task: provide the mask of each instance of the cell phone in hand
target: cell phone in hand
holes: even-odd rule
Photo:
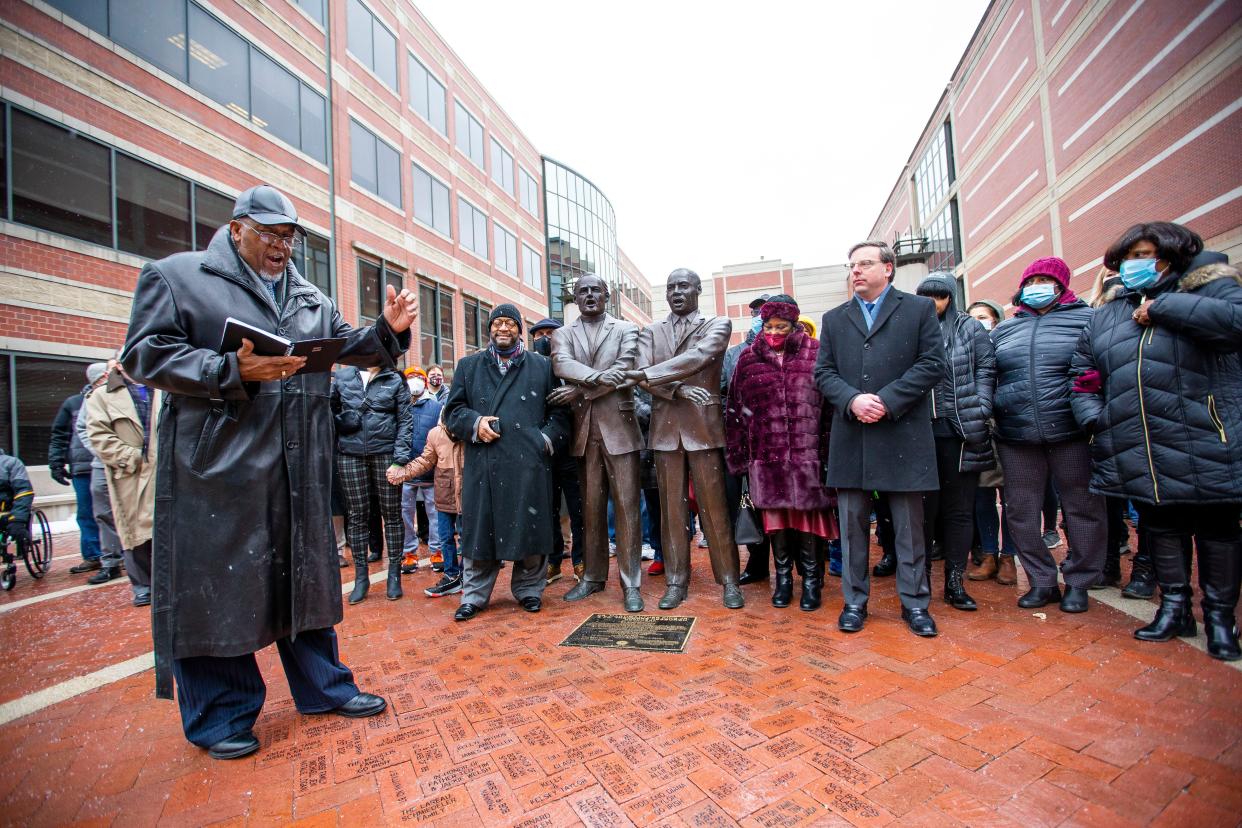
[[[501,432],[500,420],[497,418],[493,418],[488,424],[490,429],[498,436],[500,436]]]

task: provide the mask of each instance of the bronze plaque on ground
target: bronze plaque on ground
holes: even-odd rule
[[[663,652],[682,652],[695,622],[695,617],[636,614],[596,614],[591,615],[562,642],[560,646],[623,649]]]

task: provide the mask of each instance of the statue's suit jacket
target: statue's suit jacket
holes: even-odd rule
[[[637,365],[639,329],[635,324],[605,314],[598,342],[593,350],[588,325],[580,319],[555,331],[552,336],[552,361],[555,374],[568,383],[583,386],[584,396],[573,404],[574,434],[571,450],[574,457],[584,456],[592,422],[597,425],[609,455],[617,455],[637,451],[643,448],[641,433],[635,414],[634,393],[632,389],[617,390],[607,385],[594,386],[590,384],[604,371],[615,368],[630,370]]]
[[[639,337],[639,364],[648,378],[644,384],[652,393],[652,413],[649,431],[649,448],[659,451],[689,450],[696,451],[725,447],[725,439],[720,391],[723,360],[732,331],[732,322],[726,317],[709,317],[697,312],[689,316],[689,328],[679,340],[674,333],[674,324],[679,318],[673,314],[643,329]],[[701,406],[673,396],[678,384],[694,385],[708,391],[712,398],[707,405]]]

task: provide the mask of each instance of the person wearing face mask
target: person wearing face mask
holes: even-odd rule
[[[442,404],[448,393],[448,386],[444,384],[444,373],[441,367],[435,363],[427,366],[425,370],[427,382],[427,390],[438,402],[439,400]]]
[[[1104,499],[1088,490],[1091,468],[1087,437],[1070,408],[1069,362],[1078,339],[1092,318],[1092,309],[1069,289],[1070,269],[1059,257],[1045,257],[1032,262],[1023,273],[1014,300],[1015,316],[997,326],[992,335],[996,354],[997,372],[993,411],[1000,460],[1005,470],[1004,502],[1007,525],[1032,588],[1017,601],[1021,608],[1038,608],[1058,600],[1061,612],[1076,613],[1088,610],[1087,590],[1100,579],[1106,543]],[[1058,567],[1042,537],[1042,502],[1050,475],[1060,495],[1070,550],[1060,570],[1067,585],[1063,596],[1058,585]]]
[[[401,507],[405,538],[401,571],[404,575],[416,572],[419,566],[418,506],[422,502],[427,522],[427,542],[433,568],[443,562],[441,538],[435,500],[433,471],[429,470],[420,475],[411,477],[391,467],[386,475],[390,484],[399,485],[404,481],[401,491]],[[404,374],[409,394],[413,421],[410,442],[410,458],[418,457],[424,451],[429,433],[439,422],[442,405],[428,390],[426,375],[421,368],[414,366],[406,369]]]
[[[1098,310],[1079,341],[1072,365],[1074,414],[1094,438],[1092,490],[1110,497],[1128,497],[1135,505],[1162,597],[1156,619],[1133,633],[1140,640],[1159,641],[1196,634],[1196,625],[1191,606],[1190,562],[1185,552],[1192,537],[1196,548],[1208,655],[1223,660],[1241,659],[1235,615],[1242,575],[1242,534],[1238,523],[1242,500],[1242,455],[1236,447],[1242,426],[1242,280],[1223,254],[1204,251],[1201,237],[1179,224],[1156,222],[1131,226],[1106,252],[1103,265],[1119,273],[1123,288]]]
[[[741,354],[731,382],[725,414],[727,463],[730,474],[746,479],[754,506],[761,512],[764,531],[770,542],[775,568],[772,605],[786,608],[792,600],[794,567],[803,582],[799,606],[804,611],[814,611],[821,606],[827,542],[840,534],[830,511],[836,497],[824,484],[830,424],[829,408],[815,386],[814,371],[820,344],[797,326],[799,310],[794,298],[783,294],[771,297],[762,307],[763,333]]]
[[[929,550],[938,517],[942,525],[945,568],[943,598],[957,610],[974,611],[977,605],[964,586],[966,563],[973,533],[973,513],[979,473],[995,466],[989,425],[995,379],[995,353],[986,329],[972,317],[956,309],[956,279],[951,273],[933,272],[918,285],[917,295],[930,297],[935,304],[948,358],[943,379],[932,391],[932,424],[940,486],[924,494],[924,539]],[[931,555],[925,557],[930,587],[932,566]]]

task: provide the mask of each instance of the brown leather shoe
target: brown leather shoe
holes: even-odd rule
[[[984,581],[992,579],[996,577],[998,572],[998,567],[997,556],[992,554],[984,554],[980,563],[976,565],[972,563],[968,568],[967,579],[974,581]]]
[[[999,564],[996,576],[996,582],[1001,585],[1009,586],[1017,584],[1016,566],[1014,556],[1001,554],[999,557]]]

